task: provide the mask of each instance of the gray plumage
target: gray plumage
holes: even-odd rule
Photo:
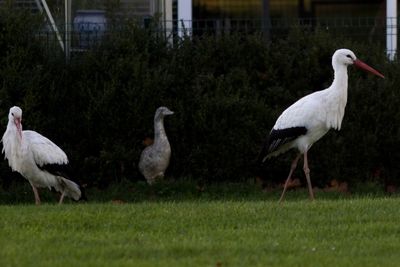
[[[170,161],[171,152],[171,148],[165,131],[164,124],[164,116],[169,115],[175,114],[166,107],[159,107],[156,111],[154,118],[154,143],[144,149],[141,155],[139,163],[139,169],[149,184],[153,184],[157,179],[163,178],[164,173],[168,166]]]

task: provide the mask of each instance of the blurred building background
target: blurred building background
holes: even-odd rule
[[[374,40],[391,43],[387,50],[396,50],[397,42],[397,0],[391,0],[78,0],[0,0],[0,6],[9,5],[19,8],[28,8],[35,12],[46,12],[50,24],[55,24],[58,26],[50,28],[61,33],[57,35],[60,43],[75,37],[62,36],[62,32],[73,31],[75,34],[78,27],[81,39],[89,30],[93,32],[93,27],[81,23],[105,24],[94,29],[98,32],[110,30],[111,21],[114,26],[128,20],[134,20],[146,27],[152,22],[158,23],[160,29],[164,30],[167,36],[181,36],[187,33],[191,35],[212,34],[228,34],[232,32],[242,32],[246,33],[263,32],[268,39],[286,34],[291,27],[297,25],[315,28],[317,26],[331,32],[369,41]],[[93,19],[95,13],[102,18]],[[75,24],[69,28],[63,25],[68,24]],[[82,16],[91,16],[82,20]],[[392,17],[388,20],[390,10]],[[80,26],[75,25],[79,22]]]
[[[99,9],[114,12],[121,16],[136,17],[138,18],[152,16],[156,14],[164,14],[172,11],[172,16],[177,16],[178,8],[178,2],[191,2],[193,19],[196,20],[206,19],[235,18],[260,18],[266,15],[273,19],[280,18],[308,18],[331,17],[381,17],[385,15],[385,0],[184,0],[180,1],[176,0],[71,0],[72,6],[72,13],[84,9]],[[35,9],[38,3],[44,0],[0,0],[0,5],[8,4],[12,4],[19,7],[28,7]],[[45,1],[55,15],[62,15],[64,8],[65,0],[45,0]]]

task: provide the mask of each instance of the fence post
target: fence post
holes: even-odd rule
[[[173,1],[171,0],[164,0],[162,9],[164,24],[164,29],[165,35],[168,40],[169,44],[173,45]]]
[[[185,34],[191,35],[192,27],[191,22],[192,24],[192,0],[178,0],[178,36],[183,38]]]
[[[387,55],[389,59],[390,60],[394,60],[396,54],[397,48],[397,0],[386,0],[386,41]]]

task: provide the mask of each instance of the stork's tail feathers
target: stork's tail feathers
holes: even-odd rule
[[[79,186],[74,182],[65,178],[61,177],[59,177],[60,183],[60,187],[62,188],[57,188],[56,187],[57,191],[65,192],[65,196],[67,196],[77,201],[81,198],[82,194],[82,193]]]

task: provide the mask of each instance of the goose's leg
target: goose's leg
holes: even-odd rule
[[[308,164],[307,150],[304,154],[304,167],[303,167],[305,175],[307,180],[309,193],[310,197],[310,200],[313,201],[314,199],[314,195],[312,186],[310,176],[310,170]]]
[[[298,154],[291,164],[291,168],[288,176],[284,185],[284,187],[283,191],[279,200],[279,204],[283,200],[285,192],[286,192],[287,188],[288,185],[292,175],[297,166],[298,160],[300,159],[301,155],[302,154]]]
[[[38,191],[36,187],[31,183],[31,186],[33,190],[35,198],[35,203],[36,205],[40,205],[41,203]]]

